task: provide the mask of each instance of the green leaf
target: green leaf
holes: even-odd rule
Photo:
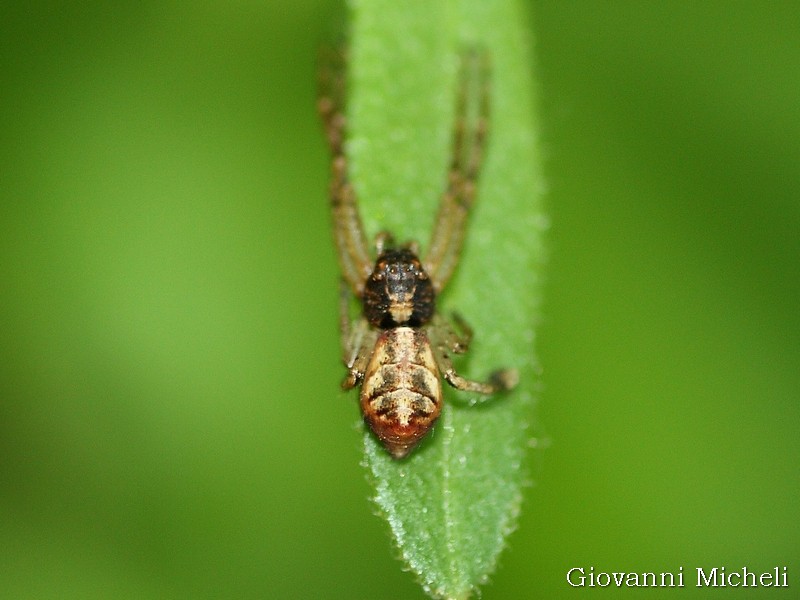
[[[398,241],[418,239],[424,253],[446,177],[454,115],[459,50],[470,45],[487,49],[492,65],[490,139],[459,268],[439,301],[439,310],[459,312],[476,332],[469,352],[455,364],[462,375],[483,380],[495,369],[514,366],[520,373],[520,384],[514,391],[477,406],[469,396],[446,387],[443,415],[428,438],[407,459],[395,462],[370,433],[365,433],[365,462],[375,483],[377,504],[388,521],[403,558],[429,594],[438,598],[468,598],[493,570],[506,539],[515,526],[526,478],[524,463],[530,441],[533,404],[539,378],[534,349],[542,261],[542,233],[546,224],[541,201],[543,187],[537,146],[532,71],[524,12],[515,0],[460,0],[396,2],[389,0],[351,0],[348,113],[350,172],[359,198],[362,217],[369,236],[388,229]]]

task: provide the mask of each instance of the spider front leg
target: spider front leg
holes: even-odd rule
[[[363,290],[363,283],[372,271],[372,261],[363,226],[359,215],[355,190],[349,179],[347,158],[345,150],[346,120],[344,109],[345,83],[345,69],[343,51],[328,49],[322,54],[319,87],[318,110],[322,119],[327,139],[332,155],[330,193],[334,230],[334,237],[343,274],[356,294],[360,295]]]
[[[432,340],[434,353],[438,368],[447,382],[453,387],[462,391],[473,392],[488,396],[503,391],[512,389],[518,382],[518,374],[516,369],[501,369],[492,373],[488,381],[484,382],[466,379],[457,373],[451,361],[450,354],[461,354],[467,351],[472,335],[472,330],[461,317],[454,315],[455,322],[462,331],[461,336],[442,317],[436,316],[432,324],[429,328],[429,336]]]
[[[437,293],[443,289],[453,273],[458,262],[464,238],[468,214],[472,207],[476,193],[478,176],[483,159],[489,123],[490,100],[489,95],[489,60],[485,51],[472,49],[462,53],[457,96],[455,122],[451,150],[451,158],[447,186],[442,198],[424,264],[425,269],[432,278]]]
[[[340,294],[340,325],[342,360],[348,369],[348,373],[341,385],[344,390],[352,389],[362,381],[368,363],[377,338],[377,332],[372,329],[365,318],[359,317],[353,320],[350,313],[352,294],[347,282],[343,279]]]

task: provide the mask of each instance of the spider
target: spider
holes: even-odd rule
[[[342,357],[348,371],[341,388],[348,390],[361,384],[360,405],[364,420],[394,459],[404,458],[416,447],[440,416],[442,401],[441,375],[454,389],[488,395],[515,387],[518,377],[515,369],[498,370],[485,382],[466,379],[456,372],[450,357],[467,351],[473,332],[463,319],[455,314],[450,322],[436,312],[436,297],[442,292],[455,270],[463,243],[468,214],[473,203],[488,129],[489,97],[487,58],[481,51],[462,52],[449,174],[426,253],[421,259],[418,244],[412,241],[398,246],[387,232],[377,234],[372,255],[360,217],[354,188],[349,179],[344,143],[346,126],[343,103],[344,91],[344,72],[341,55],[323,62],[318,107],[332,155],[331,203],[335,243],[342,272],[340,311]],[[359,299],[363,313],[353,321],[349,312],[353,294]]]

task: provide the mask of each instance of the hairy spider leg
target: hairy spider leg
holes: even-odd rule
[[[456,114],[447,187],[442,197],[426,256],[423,262],[425,269],[431,277],[437,293],[443,289],[455,270],[462,247],[468,214],[475,198],[478,174],[482,163],[488,129],[488,117],[490,109],[489,86],[489,60],[485,51],[472,49],[462,53],[456,105]]]
[[[428,328],[428,335],[432,342],[434,353],[438,367],[442,375],[451,386],[462,391],[479,393],[487,397],[498,392],[512,389],[518,382],[518,372],[514,369],[507,369],[495,371],[486,382],[481,382],[464,378],[457,373],[450,358],[451,354],[461,354],[467,351],[472,335],[472,330],[460,316],[454,315],[454,319],[458,327],[462,330],[462,334],[458,333],[448,321],[439,315],[435,315],[431,324]],[[472,401],[478,403],[486,401],[488,397]]]
[[[352,389],[362,381],[369,361],[378,336],[378,331],[371,328],[367,320],[363,316],[353,320],[350,308],[353,295],[348,283],[343,279],[341,283],[340,294],[340,324],[342,359],[348,369],[348,373],[341,385],[344,390]]]
[[[334,236],[343,275],[353,290],[358,296],[362,295],[364,283],[372,271],[373,264],[362,223],[359,215],[355,190],[348,177],[347,161],[344,142],[346,130],[346,118],[344,110],[345,84],[345,72],[343,51],[329,48],[324,50],[321,59],[319,87],[318,110],[321,116],[332,155],[332,177],[330,185],[331,206],[334,223]]]

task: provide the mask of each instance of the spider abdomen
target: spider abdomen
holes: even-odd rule
[[[441,411],[442,393],[438,369],[428,337],[423,329],[407,327],[396,327],[380,332],[365,372],[360,397],[362,413],[366,422],[391,454],[396,458],[403,458],[417,445],[438,418]]]

